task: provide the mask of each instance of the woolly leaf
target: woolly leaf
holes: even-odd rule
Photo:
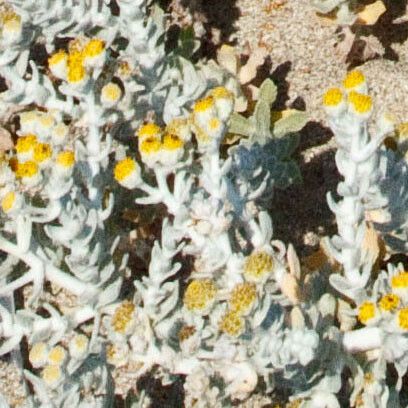
[[[262,100],[259,100],[256,105],[254,115],[253,117],[255,121],[256,132],[253,136],[253,142],[257,142],[262,145],[266,143],[271,136],[270,125],[270,120],[271,114],[270,109],[270,105],[266,103]]]
[[[253,134],[255,130],[253,125],[250,120],[246,118],[241,115],[234,112],[231,116],[230,120],[229,131],[230,133],[237,134],[249,137]]]
[[[264,102],[270,106],[276,100],[277,94],[277,87],[272,80],[268,79],[267,79],[260,85],[258,100]]]
[[[298,132],[304,127],[308,120],[307,114],[305,112],[294,110],[290,110],[285,114],[278,120],[274,123],[273,128],[273,133],[274,137],[280,138],[289,133]]]

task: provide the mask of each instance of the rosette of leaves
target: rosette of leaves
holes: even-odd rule
[[[252,116],[247,118],[237,113],[232,115],[228,132],[242,137],[239,144],[230,149],[229,153],[232,157],[232,174],[237,184],[250,186],[251,190],[256,190],[268,174],[267,188],[264,190],[271,193],[272,187],[284,188],[292,183],[301,181],[301,174],[298,166],[291,156],[298,145],[299,137],[298,132],[303,128],[307,121],[307,115],[303,112],[295,110],[287,110],[272,116],[271,107],[277,96],[277,87],[270,79],[266,79],[261,85],[257,102]],[[263,199],[270,198],[263,195]]]

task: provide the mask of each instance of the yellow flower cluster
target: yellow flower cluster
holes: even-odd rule
[[[199,149],[203,149],[210,145],[219,143],[224,135],[226,129],[225,124],[232,112],[234,101],[233,94],[224,87],[217,87],[209,91],[207,96],[197,101],[194,105],[191,120]]]
[[[358,319],[361,323],[365,325],[370,320],[374,318],[376,313],[376,308],[374,303],[372,302],[366,301],[359,306],[358,311],[358,316],[357,314]]]
[[[33,345],[29,353],[29,360],[35,369],[42,367],[41,376],[45,384],[50,388],[54,388],[62,382],[64,377],[63,366],[67,359],[67,353],[64,347],[59,345],[55,346],[50,349],[46,343],[42,342],[38,342]]]
[[[113,329],[116,333],[123,334],[127,334],[127,333],[131,327],[131,325],[134,321],[134,317],[135,305],[131,302],[126,300],[119,306],[118,306],[113,315],[111,321],[111,325]]]
[[[383,296],[382,297],[379,302],[379,306],[381,310],[386,311],[390,311],[394,310],[398,307],[400,302],[400,299],[396,294],[390,293]]]
[[[183,138],[188,136],[189,131],[187,122],[181,121],[172,121],[166,129],[162,130],[159,126],[154,123],[148,123],[140,127],[137,133],[139,150],[143,162],[149,167],[153,167],[159,163],[165,166],[174,166],[184,154],[184,147],[186,139]]]
[[[357,118],[362,119],[367,119],[371,113],[373,108],[372,99],[367,93],[367,87],[364,74],[358,70],[353,70],[348,73],[343,81],[343,90],[339,88],[331,88],[323,95],[323,105],[329,115],[336,116],[341,114],[346,111],[347,106],[350,112]]]
[[[104,63],[105,55],[105,43],[103,40],[96,38],[91,39],[77,38],[69,43],[69,52],[62,50],[60,50],[51,55],[48,60],[48,64],[51,71],[57,78],[65,80],[74,85],[80,85],[84,83],[88,73],[87,68],[92,68],[100,66]]]
[[[209,279],[203,279],[201,280],[195,280],[191,281],[186,290],[184,296],[183,301],[186,308],[191,311],[196,313],[203,314],[208,314],[209,311],[214,302],[217,293],[217,289],[213,281]]]
[[[245,259],[244,268],[243,272],[245,277],[248,281],[257,282],[263,282],[269,277],[273,270],[274,264],[273,259],[271,255],[264,251],[255,251]]]
[[[0,5],[2,9],[0,13],[0,22],[1,36],[4,41],[9,44],[17,43],[21,39],[22,33],[22,26],[21,17],[13,11],[13,10],[6,2]]]
[[[237,284],[233,289],[230,295],[229,302],[229,307],[231,311],[234,311],[240,315],[244,315],[248,313],[251,309],[255,302],[257,298],[256,285],[253,283],[246,282],[241,284]]]
[[[407,289],[408,287],[408,272],[406,271],[404,271],[392,277],[391,281],[391,285],[393,289]]]
[[[232,337],[238,337],[244,332],[245,328],[245,322],[241,315],[237,311],[233,310],[228,310],[225,314],[221,319],[219,323],[219,330],[224,333]]]

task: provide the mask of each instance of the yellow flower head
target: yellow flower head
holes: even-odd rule
[[[136,163],[136,161],[129,157],[125,158],[117,163],[114,169],[114,177],[119,184],[128,189],[132,189],[138,186],[140,182],[142,182],[140,166]]]
[[[84,80],[86,76],[86,70],[84,66],[84,54],[80,51],[73,51],[69,53],[68,57],[67,70],[68,68],[67,77],[67,81],[73,84],[77,84]]]
[[[129,347],[125,344],[127,343],[117,343],[115,344],[109,344],[107,347],[106,351],[107,359],[108,363],[118,367],[125,365],[128,361],[129,355]]]
[[[244,265],[244,275],[247,280],[255,282],[264,281],[270,275],[273,270],[274,264],[273,259],[271,255],[264,251],[256,251],[246,258]]]
[[[68,66],[67,81],[72,84],[77,84],[81,82],[86,76],[86,71],[82,64],[76,64],[70,63]]]
[[[33,158],[36,163],[40,164],[45,162],[51,158],[52,154],[52,149],[50,145],[46,143],[37,143],[34,148],[34,153]]]
[[[370,113],[372,109],[373,105],[372,103],[372,99],[370,96],[353,91],[351,91],[348,96],[348,101],[354,112],[360,115],[366,115]]]
[[[393,289],[407,289],[408,287],[408,272],[404,271],[392,277],[391,281],[391,285]]]
[[[94,57],[98,56],[104,52],[105,48],[105,43],[102,39],[94,38],[87,42],[85,46],[82,51],[82,52],[85,57]]]
[[[38,175],[38,170],[39,172],[38,166],[35,162],[31,161],[27,161],[22,163],[18,163],[16,172],[16,176],[19,178],[31,178],[37,175]]]
[[[17,153],[25,153],[29,152],[33,150],[37,143],[37,138],[34,134],[29,134],[18,138],[15,148]]]
[[[48,130],[52,128],[54,126],[55,122],[55,121],[54,117],[50,114],[44,113],[44,114],[38,116],[38,121],[40,125],[44,130]]]
[[[408,308],[404,308],[398,311],[398,323],[401,328],[405,330],[408,330]]]
[[[220,87],[213,88],[211,91],[211,96],[215,99],[231,99],[233,98],[233,94],[223,86],[218,86]]]
[[[52,348],[48,354],[48,363],[51,365],[56,365],[60,366],[64,363],[67,356],[67,354],[65,350],[62,346],[56,346]]]
[[[148,123],[142,126],[141,126],[137,133],[138,137],[143,140],[144,139],[150,137],[157,138],[160,136],[161,132],[161,128],[157,125],[154,123]]]
[[[353,70],[348,73],[345,78],[343,82],[343,85],[346,90],[350,90],[355,89],[359,87],[364,84],[366,80],[364,75],[361,71],[357,70]]]
[[[343,100],[343,95],[342,91],[338,88],[331,88],[324,94],[323,99],[323,105],[327,107],[334,107],[339,105]]]
[[[70,168],[74,165],[75,161],[75,157],[74,152],[70,150],[66,150],[58,153],[56,159],[56,163],[60,166],[64,168]]]
[[[197,101],[194,106],[194,112],[196,113],[205,112],[210,109],[214,107],[214,99],[212,96],[208,96]]]
[[[27,111],[19,113],[20,125],[20,130],[24,133],[32,134],[30,132],[34,132],[34,128],[36,124],[38,119],[38,115],[37,111],[33,110],[29,111]]]
[[[118,162],[115,167],[114,172],[114,177],[118,182],[122,181],[131,175],[136,169],[137,165],[136,161],[129,157],[126,157],[126,158]]]
[[[63,123],[59,123],[52,129],[52,133],[51,135],[53,144],[56,145],[62,145],[65,141],[68,135],[69,130],[68,126]]]
[[[223,316],[219,323],[219,330],[224,333],[232,337],[238,337],[244,332],[245,328],[245,322],[239,313],[233,310],[230,310]]]
[[[61,382],[63,378],[63,374],[61,369],[60,366],[56,365],[47,365],[43,370],[41,374],[41,376],[43,380],[50,388],[54,388],[55,387]]]
[[[185,292],[183,301],[185,306],[188,310],[202,314],[207,314],[213,303],[215,299],[217,293],[217,289],[213,281],[209,279],[204,279],[200,280],[195,280],[191,281],[187,288]]]
[[[133,315],[135,310],[135,306],[131,301],[125,300],[121,305],[117,307],[112,317],[111,321],[111,325],[114,331],[121,334],[125,334],[128,330],[130,325],[133,321]]]
[[[1,16],[1,22],[3,26],[4,27],[8,27],[10,24],[9,28],[11,28],[15,25],[20,25],[21,23],[21,17],[12,10],[10,9],[0,14],[2,15]]]
[[[11,210],[12,210],[15,204],[16,200],[16,194],[14,191],[10,191],[2,198],[1,203],[1,207],[4,212],[7,213]]]
[[[10,9],[2,13],[1,12],[2,32],[3,41],[4,40],[10,43],[14,43],[18,41],[21,37],[22,32],[22,28],[21,17],[12,10]]]
[[[142,139],[139,146],[139,150],[141,154],[150,154],[159,152],[161,148],[161,140],[156,137],[147,137],[143,139]]]
[[[245,315],[251,308],[256,300],[257,295],[256,291],[256,287],[254,283],[244,282],[246,283],[239,284],[234,287],[231,293],[229,301],[229,305],[230,309],[240,315]]]
[[[46,364],[47,360],[48,352],[48,347],[46,343],[42,342],[38,342],[33,345],[29,353],[29,360],[33,367],[36,368],[40,367]]]
[[[122,94],[122,92],[120,88],[116,83],[111,82],[105,85],[104,85],[101,91],[101,100],[105,105],[112,106],[121,98]]]
[[[387,311],[395,310],[398,306],[400,302],[400,298],[395,294],[390,293],[385,295],[380,299],[379,304],[380,309]]]
[[[176,135],[185,142],[187,142],[191,140],[191,127],[189,119],[183,118],[173,118],[167,125],[165,129],[165,132],[171,134]]]
[[[363,324],[365,324],[370,320],[375,317],[376,312],[374,303],[367,301],[366,301],[359,306],[358,313],[358,320]]]
[[[86,353],[88,349],[88,346],[89,342],[88,337],[82,334],[77,334],[70,340],[69,345],[69,350],[71,357],[78,359],[83,357]]]
[[[183,148],[184,144],[184,143],[178,136],[171,134],[165,134],[163,138],[162,147],[164,150],[168,150],[172,151],[173,150],[177,150]]]
[[[122,79],[126,79],[129,78],[132,73],[132,68],[128,61],[120,61],[118,65],[117,73]]]
[[[59,50],[51,55],[48,59],[48,64],[50,68],[62,64],[66,64],[68,61],[68,54],[63,50]]]
[[[196,332],[196,328],[193,326],[187,326],[188,325],[181,327],[181,328],[178,333],[178,339],[180,343],[186,340],[192,336]]]
[[[86,40],[85,38],[80,36],[70,41],[68,45],[69,54],[72,55],[82,53],[82,50],[84,46]]]

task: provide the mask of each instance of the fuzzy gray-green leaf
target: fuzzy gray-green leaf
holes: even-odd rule
[[[259,89],[259,93],[258,100],[264,102],[269,105],[269,108],[276,99],[277,95],[277,87],[272,80],[268,79],[266,79],[261,85]]]
[[[255,120],[256,132],[253,137],[253,141],[262,144],[264,144],[271,138],[270,123],[271,118],[270,105],[261,100],[259,100],[256,105],[254,114],[253,119]]]
[[[273,128],[273,134],[275,138],[280,138],[284,136],[289,133],[293,133],[299,131],[304,127],[308,120],[307,113],[300,111],[295,111],[287,116],[280,119],[275,122]]]
[[[242,135],[245,136],[250,137],[254,132],[254,127],[250,120],[237,113],[233,113],[230,118],[229,133]]]

